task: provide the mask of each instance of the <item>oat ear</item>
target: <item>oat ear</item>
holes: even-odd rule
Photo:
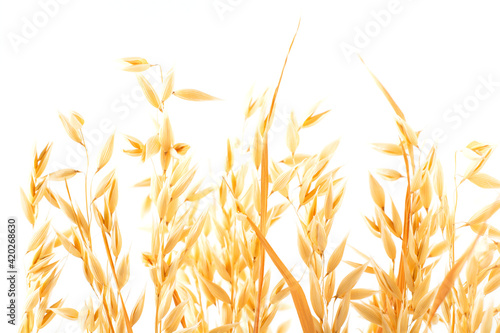
[[[112,155],[114,147],[114,139],[115,135],[114,133],[109,136],[109,137],[105,144],[102,148],[99,156],[98,165],[96,172],[96,173],[102,169],[109,161]]]
[[[164,102],[172,95],[174,87],[175,77],[174,71],[172,68],[167,75],[162,88],[162,96],[161,101]]]

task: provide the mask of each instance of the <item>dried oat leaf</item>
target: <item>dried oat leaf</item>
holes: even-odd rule
[[[124,134],[121,135],[125,138],[126,138],[133,147],[138,149],[142,149],[144,146],[144,144],[138,139],[132,136]]]
[[[220,100],[220,99],[200,91],[193,89],[180,89],[182,90],[177,90],[173,92],[173,95],[182,99],[183,99],[191,101],[207,101]]]
[[[64,199],[56,194],[56,198],[58,206],[69,219],[73,222],[77,224],[78,224],[78,220],[76,212],[73,209],[72,205],[64,200]]]
[[[158,135],[152,135],[147,141],[145,145],[146,147],[145,156],[145,160],[147,160],[153,156],[154,156],[160,151],[161,147],[161,146]]]
[[[113,179],[114,179],[115,175],[115,170],[113,170],[107,174],[101,181],[97,187],[97,188],[94,194],[93,201],[94,201],[102,196],[110,187]]]
[[[168,315],[164,321],[164,327],[167,332],[169,331],[171,332],[175,330],[179,325],[183,317],[185,308],[188,303],[188,301],[184,301],[176,305],[176,306]]]
[[[429,252],[428,256],[429,258],[436,257],[441,257],[441,255],[449,249],[449,242],[446,240],[444,240],[432,246]]]
[[[351,296],[351,291],[349,291],[344,297],[341,302],[337,311],[334,322],[334,331],[336,332],[340,332],[341,328],[345,321],[346,321],[350,306]]]
[[[389,232],[386,227],[385,224],[381,224],[381,237],[383,244],[385,250],[388,256],[391,260],[395,260],[397,254],[395,244],[390,233]]]
[[[49,310],[62,317],[71,320],[77,320],[79,314],[77,310],[70,308],[50,308]]]
[[[23,189],[20,189],[21,201],[21,205],[24,213],[29,222],[33,225],[35,224],[35,217],[33,205],[31,203],[28,199]]]
[[[110,136],[103,147],[100,152],[98,163],[98,167],[97,168],[96,173],[104,167],[109,161],[112,155],[114,146],[114,133],[110,135]]]
[[[361,288],[355,288],[350,291],[350,296],[351,300],[357,300],[362,299],[373,296],[373,295],[377,293],[379,291],[369,289]]]
[[[283,189],[288,185],[295,175],[296,168],[292,168],[292,169],[286,171],[279,175],[277,179],[274,181],[271,193],[277,192],[279,192]]]
[[[373,265],[376,277],[380,287],[384,291],[389,295],[390,295],[395,299],[401,301],[402,299],[402,295],[400,290],[394,277],[394,276],[390,275],[383,270],[374,262]]]
[[[483,295],[477,295],[476,299],[473,305],[472,317],[472,321],[471,326],[473,332],[477,331],[482,321],[482,320],[484,313],[483,311],[484,299]]]
[[[130,265],[129,254],[127,253],[121,260],[116,270],[117,278],[117,283],[118,289],[122,289],[127,283],[129,279],[130,273]]]
[[[123,68],[121,69],[128,72],[132,72],[136,73],[143,72],[152,67],[152,65],[145,63],[147,64],[140,64],[130,65]]]
[[[398,171],[392,169],[380,168],[376,170],[376,172],[379,176],[385,180],[390,181],[394,181],[399,179],[403,177]]]
[[[97,282],[98,282],[103,286],[105,286],[107,282],[106,276],[103,269],[100,263],[93,253],[94,252],[89,252],[87,253],[88,257],[88,260],[89,266],[93,276]]]
[[[175,77],[173,69],[171,70],[170,70],[166,77],[164,84],[163,83],[162,96],[161,101],[164,102],[172,95],[174,85],[174,81]]]
[[[297,154],[288,156],[288,157],[280,161],[282,163],[290,167],[293,167],[298,165],[309,158],[310,158],[310,155],[298,153]],[[260,138],[260,133],[259,136]]]
[[[340,298],[344,297],[347,292],[351,291],[358,281],[368,265],[368,262],[361,266],[357,268],[356,268],[347,275],[344,278],[340,283],[337,289],[336,296],[336,297]]]
[[[320,286],[318,278],[315,273],[313,269],[310,269],[309,272],[310,295],[311,304],[316,315],[320,318],[324,318],[324,304],[323,300]]]
[[[340,141],[340,139],[338,139],[334,141],[325,146],[319,155],[319,159],[320,161],[325,159],[329,160],[333,155],[337,149],[339,145]]]
[[[206,287],[209,289],[210,293],[218,299],[225,303],[230,304],[231,304],[231,300],[229,296],[225,290],[223,288],[202,276],[200,275],[199,275]]]
[[[165,114],[164,112],[164,119],[163,123],[159,132],[159,140],[162,150],[166,152],[173,146],[174,142],[174,135],[173,131],[169,117],[166,112]]]
[[[81,254],[80,252],[70,240],[62,233],[61,233],[54,228],[54,230],[56,233],[58,238],[63,246],[68,252],[69,253],[78,258],[81,258]]]
[[[177,153],[178,154],[182,156],[186,154],[189,150],[191,148],[188,144],[182,143],[178,143],[174,145],[173,146],[173,147]]]
[[[498,288],[500,287],[500,274],[497,274],[490,278],[489,280],[484,287],[484,294],[486,295],[494,291]]]
[[[144,64],[148,64],[147,60],[141,57],[126,57],[119,59],[121,62],[132,65]]]
[[[401,134],[404,139],[407,143],[412,145],[414,146],[418,146],[418,138],[416,133],[415,132],[406,121],[398,117],[395,118],[395,119]]]
[[[200,322],[199,322],[193,326],[185,328],[178,330],[177,330],[173,333],[191,333],[195,331],[198,327],[200,324]]]
[[[49,174],[48,177],[50,181],[60,181],[67,180],[73,177],[77,174],[81,172],[80,171],[72,169],[63,169],[56,171]]]
[[[35,250],[46,241],[46,238],[49,231],[50,225],[50,221],[47,221],[45,224],[38,228],[38,229],[34,234],[30,240],[30,241],[27,247],[27,253]]]
[[[433,292],[429,292],[423,296],[415,306],[415,309],[413,314],[413,318],[417,319],[423,316],[429,309],[434,298],[436,291],[436,290],[431,291]]]
[[[171,196],[172,200],[177,198],[185,192],[192,181],[196,173],[196,168],[192,168],[192,169],[185,173],[179,180],[175,185],[172,190]]]
[[[350,261],[345,260],[344,262],[352,267],[357,268],[362,266],[362,264]],[[371,274],[375,274],[375,270],[374,269],[372,266],[367,266],[365,270],[365,272]]]
[[[146,290],[144,289],[139,297],[136,302],[130,316],[130,325],[132,326],[137,323],[137,322],[140,318],[144,307],[145,295]],[[125,311],[125,308],[121,310]]]
[[[308,238],[305,236],[303,231],[299,228],[297,232],[297,243],[299,254],[306,265],[308,265],[313,251],[312,246]]]
[[[345,248],[348,237],[348,235],[346,235],[342,241],[333,252],[328,261],[326,272],[326,275],[330,274],[331,272],[335,270],[339,263],[341,262]]]
[[[382,316],[380,310],[369,304],[360,303],[352,302],[352,305],[355,309],[363,318],[376,325],[381,326],[382,326]]]
[[[484,222],[490,219],[500,208],[500,200],[496,200],[496,201],[484,207],[480,210],[474,214],[468,222],[469,225],[472,225]]]
[[[392,208],[391,206],[392,219],[394,231],[395,236],[400,238],[401,236],[403,227],[401,219],[396,207],[391,197],[391,202]]]
[[[37,306],[40,301],[40,292],[39,288],[34,290],[28,291],[28,294],[24,308],[25,313],[28,313],[32,311]]]
[[[289,331],[291,324],[291,320],[287,320],[287,321],[279,325],[277,329],[276,333],[284,333],[289,332]]]
[[[385,195],[384,191],[382,187],[373,176],[370,172],[369,177],[370,193],[375,203],[382,209],[384,208],[385,204]]]
[[[186,240],[186,248],[188,249],[192,247],[198,239],[205,225],[205,224],[209,218],[208,211],[206,211],[199,219],[195,226],[192,227],[188,236]]]
[[[147,178],[133,185],[135,187],[150,187],[151,183],[151,178]]]
[[[321,113],[314,115],[311,114],[303,123],[301,127],[304,128],[310,127],[315,125],[316,124],[328,114],[331,110],[328,110]]]
[[[437,163],[435,167],[434,180],[433,178],[434,189],[439,198],[443,197],[444,185],[444,176],[442,166],[441,164],[438,160]]]
[[[84,120],[82,116],[77,112],[75,111],[71,111],[71,120],[76,126],[76,128],[80,129],[84,124]]]
[[[160,108],[161,103],[158,96],[150,82],[141,74],[136,74],[137,78],[138,81],[141,87],[146,98],[151,105],[158,109]]]
[[[374,143],[373,145],[372,143],[372,148],[382,153],[393,156],[399,156],[403,155],[403,151],[400,145],[395,144],[391,143]]]
[[[476,173],[467,178],[469,181],[482,188],[488,189],[495,188],[500,188],[500,180],[497,179],[489,175],[482,173]]]
[[[239,323],[235,323],[231,324],[226,324],[213,329],[208,332],[209,333],[221,333],[230,331],[234,328],[239,326]]]
[[[74,123],[69,119],[65,116],[63,114],[59,113],[59,117],[68,136],[74,141],[82,145],[83,145],[83,139],[82,134],[79,128],[78,129]]]
[[[490,305],[485,312],[483,322],[482,320],[481,329],[480,333],[491,333],[492,331],[492,325],[493,321],[494,311],[493,305]],[[496,331],[497,333],[498,331],[498,327]]]

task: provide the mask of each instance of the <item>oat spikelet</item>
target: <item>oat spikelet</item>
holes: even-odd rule
[[[160,108],[160,104],[161,104],[158,96],[150,82],[141,74],[136,74],[137,78],[138,81],[141,87],[146,98],[151,105],[158,109]]]
[[[114,146],[114,132],[108,139],[105,144],[101,150],[99,157],[98,163],[97,172],[103,168],[109,161],[112,155]]]
[[[195,89],[180,89],[182,90],[177,90],[173,92],[173,95],[182,99],[184,99],[190,101],[210,101],[219,100],[219,98],[210,95]]]
[[[385,195],[384,191],[382,187],[373,176],[370,172],[369,176],[370,190],[372,197],[374,201],[379,207],[383,209],[385,205]]]

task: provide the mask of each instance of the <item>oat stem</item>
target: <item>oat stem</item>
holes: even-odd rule
[[[102,227],[101,228],[101,232],[103,239],[108,259],[115,282],[117,286],[117,292],[120,299],[121,304],[124,315],[125,320],[128,333],[133,333],[132,328],[128,314],[126,310],[125,304],[123,300],[121,292],[119,286],[118,279],[113,261],[110,250],[106,235]]]

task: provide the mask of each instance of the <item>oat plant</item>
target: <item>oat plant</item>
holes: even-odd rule
[[[284,142],[288,150],[284,156],[271,156],[269,152],[269,133],[273,126],[279,89],[296,34],[293,39],[275,87],[250,97],[244,112],[244,128],[252,133],[253,142],[247,147],[238,139],[228,139],[224,173],[214,186],[208,186],[193,164],[190,145],[175,140],[170,101],[176,97],[188,102],[213,102],[219,99],[196,89],[177,89],[173,68],[166,72],[159,68],[161,87],[157,90],[142,73],[158,66],[138,57],[122,59],[125,70],[135,75],[153,113],[154,130],[146,137],[138,139],[136,133],[109,136],[96,159],[90,159],[83,130],[84,118],[76,112],[58,115],[68,136],[87,153],[85,170],[63,169],[46,173],[52,143],[35,152],[27,190],[21,190],[22,208],[34,231],[27,248],[26,283],[28,290],[19,332],[49,332],[55,316],[79,322],[82,332],[142,333],[141,325],[148,319],[155,333],[185,333],[348,332],[350,320],[358,314],[366,321],[366,332],[421,332],[445,327],[448,332],[500,332],[498,313],[500,308],[494,297],[500,285],[499,230],[489,221],[500,208],[500,199],[483,207],[467,221],[457,221],[461,185],[470,182],[484,189],[500,188],[500,181],[481,171],[495,147],[473,141],[455,157],[469,161],[467,167],[454,174],[454,186],[446,186],[446,174],[434,146],[427,154],[419,147],[419,133],[412,129],[404,114],[378,79],[370,73],[394,110],[398,142],[373,144],[374,150],[404,161],[405,173],[383,167],[369,174],[367,188],[373,200],[373,214],[364,217],[368,229],[377,239],[387,258],[373,258],[355,248],[362,261],[348,260],[348,236],[336,233],[337,217],[348,185],[335,158],[341,139],[333,137],[317,145],[317,151],[302,151],[300,139],[330,113],[318,103],[302,115],[291,112]],[[137,179],[135,187],[126,191],[143,191],[144,201],[132,206],[149,224],[150,242],[142,254],[143,268],[150,273],[149,286],[135,299],[129,299],[130,254],[124,249],[131,239],[121,233],[118,215],[119,180],[111,162],[117,137],[128,145],[123,154],[144,164],[150,170],[146,179]],[[68,260],[81,263],[81,272],[69,272],[86,279],[89,297],[77,308],[66,306],[66,299],[55,297],[58,282]],[[297,231],[297,248],[303,267],[301,277],[295,277],[267,238],[270,229],[278,228],[280,224]],[[396,198],[382,186],[386,181],[405,183],[405,197]],[[146,318],[143,314],[147,292],[154,301],[154,313]],[[358,281],[376,280],[376,288],[359,288]],[[471,241],[465,246],[457,246],[457,239],[465,234]],[[292,315],[298,317],[300,327],[291,327],[291,320],[282,320]],[[236,154],[244,157],[243,163],[235,163]],[[331,243],[332,238],[341,239],[336,245]]]
[[[496,313],[491,303],[484,304],[484,297],[500,286],[495,274],[498,262],[497,229],[486,223],[499,207],[497,201],[480,210],[465,224],[456,220],[456,215],[460,185],[468,180],[482,188],[499,188],[499,180],[480,172],[493,150],[492,146],[475,142],[470,143],[463,151],[471,163],[462,175],[454,174],[455,184],[451,197],[447,194],[443,168],[438,158],[435,145],[426,155],[418,145],[419,133],[412,129],[401,110],[379,80],[370,72],[373,78],[395,111],[395,120],[400,142],[373,144],[373,148],[379,152],[403,160],[406,172],[402,174],[392,169],[382,168],[369,175],[369,188],[374,204],[374,215],[364,217],[367,226],[374,236],[380,239],[390,265],[380,263],[361,253],[369,263],[364,272],[375,276],[380,289],[368,302],[351,302],[358,313],[369,322],[368,332],[419,332],[430,329],[439,322],[451,332],[491,332],[493,325],[493,318]],[[393,182],[404,182],[406,189],[402,207],[398,208],[390,193],[386,193],[379,180]],[[465,249],[456,248],[455,244],[460,232],[465,227],[470,228],[475,240]],[[440,282],[432,286],[430,279],[437,276]],[[445,271],[438,265],[440,261],[446,262]]]

